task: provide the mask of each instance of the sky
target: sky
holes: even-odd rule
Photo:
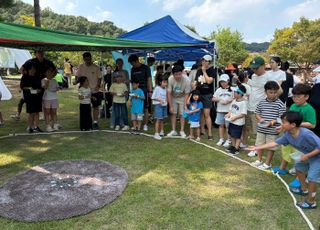
[[[127,0],[125,1],[117,0],[40,0],[40,4],[41,8],[50,7],[55,13],[71,15],[82,16],[87,18],[91,21],[100,22],[106,20],[111,21],[117,26],[128,31],[135,29],[142,26],[147,22],[151,22],[167,15],[170,15],[184,25],[193,25],[200,36],[208,36],[219,28],[230,27],[232,31],[238,30],[242,35],[245,42],[261,42],[270,41],[273,37],[275,29],[281,29],[290,26],[302,16],[312,20],[320,17],[320,0],[216,0]],[[33,0],[23,0],[23,2],[33,4]]]

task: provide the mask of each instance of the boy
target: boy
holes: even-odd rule
[[[133,132],[136,133],[141,130],[141,123],[143,119],[144,110],[143,112],[144,105],[144,101],[145,97],[144,93],[139,87],[139,83],[138,79],[134,78],[131,80],[132,86],[132,90],[129,95],[130,96],[129,101],[129,102],[131,105],[131,117],[133,124]]]
[[[231,104],[229,111],[225,116],[226,120],[229,120],[230,122],[228,130],[228,134],[230,135],[232,143],[232,145],[226,149],[230,152],[230,153],[235,155],[239,154],[239,150],[240,146],[241,138],[243,127],[245,124],[245,117],[247,113],[247,103],[244,99],[243,97],[246,93],[246,89],[243,85],[239,85],[236,89],[234,93],[234,98],[235,98]]]
[[[259,150],[271,148],[281,145],[287,146],[289,144],[291,145],[299,151],[303,153],[301,157],[300,162],[295,164],[295,166],[299,180],[301,183],[301,188],[295,189],[291,189],[292,192],[301,195],[307,195],[307,198],[302,202],[297,203],[297,207],[298,206],[303,209],[313,209],[317,207],[315,200],[316,192],[316,183],[320,183],[320,138],[308,129],[300,127],[303,122],[302,115],[298,112],[290,111],[282,114],[282,127],[285,131],[284,135],[276,139],[276,141],[265,144],[258,146],[254,146],[246,149],[250,151],[253,150]],[[307,190],[306,179],[306,175],[308,175],[309,186]]]
[[[259,102],[255,111],[255,115],[258,122],[257,130],[256,145],[264,144],[275,141],[277,137],[277,132],[276,127],[281,125],[275,121],[280,119],[281,115],[285,112],[285,106],[282,101],[278,98],[279,84],[274,81],[268,81],[264,86],[265,92],[267,97]],[[257,151],[258,159],[251,164],[262,169],[267,170],[271,169],[271,161],[273,157],[275,149],[273,148],[267,150],[267,155],[265,164],[262,161],[262,157],[263,151],[261,150]]]

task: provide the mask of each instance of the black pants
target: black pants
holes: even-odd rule
[[[92,125],[91,108],[91,104],[80,104],[80,130],[82,130],[83,131],[92,129]]]

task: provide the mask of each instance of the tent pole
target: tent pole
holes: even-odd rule
[[[103,85],[102,94],[103,92],[103,97],[104,105],[103,103],[104,116],[105,120],[107,120],[106,101],[106,97],[105,93],[106,95],[105,88],[106,82],[104,80],[104,76],[102,76]],[[100,54],[100,60],[101,72],[103,75],[103,51],[101,51]]]

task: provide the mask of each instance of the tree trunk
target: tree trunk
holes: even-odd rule
[[[41,14],[39,0],[34,0],[34,14],[35,26],[37,27],[41,27],[41,22],[40,18]]]

